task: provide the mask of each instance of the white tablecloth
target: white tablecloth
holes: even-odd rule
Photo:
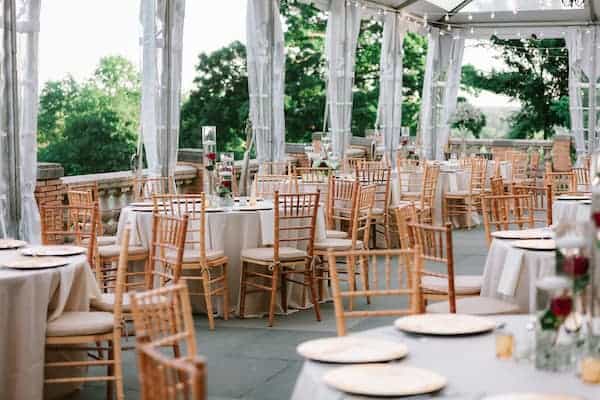
[[[591,206],[580,201],[573,201],[556,199],[553,203],[552,216],[553,224],[558,224],[578,222],[589,222],[591,217]]]
[[[250,211],[238,211],[234,210],[207,213],[207,219],[208,249],[224,251],[225,255],[229,257],[228,272],[228,281],[230,298],[229,302],[232,307],[237,307],[239,303],[239,297],[241,277],[241,269],[240,254],[242,249],[259,247],[272,244],[274,225],[274,215],[273,210]],[[134,212],[130,206],[122,209],[117,232],[118,241],[128,221],[135,223],[135,231],[132,237],[132,244],[141,245],[149,249],[152,235],[152,212]],[[268,296],[266,295],[252,294],[247,296],[246,307],[247,316],[262,315],[268,311]],[[303,294],[300,285],[291,285],[288,291],[288,304],[291,309],[302,307]],[[326,227],[323,209],[319,208],[316,227],[316,241],[323,240],[326,236]],[[205,310],[204,300],[194,295],[192,299],[194,310],[201,311]],[[218,314],[222,315],[222,301],[216,298],[212,302]],[[309,297],[306,297],[306,306],[310,305]],[[279,306],[278,311],[283,312]]]
[[[357,334],[406,344],[409,351],[407,358],[398,362],[404,365],[430,369],[448,378],[448,384],[441,392],[429,395],[409,397],[411,399],[428,399],[435,398],[453,400],[481,400],[484,396],[516,392],[539,392],[553,394],[565,394],[582,397],[588,400],[597,400],[599,391],[597,386],[583,384],[573,373],[555,373],[536,370],[530,362],[522,361],[499,360],[495,356],[495,337],[493,333],[452,337],[439,337],[404,334],[391,326],[360,332]],[[339,365],[306,361],[297,380],[291,400],[323,400],[368,399],[364,397],[349,395],[327,386],[322,379],[324,374]],[[518,347],[531,340],[526,326],[530,320],[530,316],[502,316],[495,319],[506,324],[506,329],[515,335]]]
[[[2,329],[0,335],[0,399],[36,400],[42,399],[44,388],[45,333],[47,320],[54,320],[66,311],[88,311],[91,298],[100,297],[100,291],[85,256],[70,257],[70,263],[64,267],[50,269],[23,271],[8,269],[0,267],[0,325]],[[17,251],[0,251],[0,262],[12,259],[17,255]],[[60,392],[59,385],[53,385],[46,388],[53,394]]]
[[[532,251],[524,250],[521,265],[520,272],[515,292],[513,296],[507,296],[498,292],[498,290],[506,264],[507,256],[511,247],[511,240],[494,239],[491,244],[487,257],[483,277],[483,281],[481,295],[487,297],[492,297],[502,299],[517,304],[523,312],[532,312],[536,311],[535,290],[535,284],[538,279],[546,276],[555,274],[555,256],[553,251]]]

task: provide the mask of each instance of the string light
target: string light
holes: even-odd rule
[[[495,19],[495,13],[493,10],[490,14],[490,19]]]
[[[468,14],[468,20],[472,20],[473,18],[472,14]]]

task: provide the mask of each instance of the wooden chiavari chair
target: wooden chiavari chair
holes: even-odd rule
[[[133,181],[133,195],[134,201],[152,201],[153,195],[176,194],[175,187],[174,177],[142,177],[140,178],[136,177]]]
[[[346,320],[350,318],[400,316],[422,313],[422,301],[419,282],[419,278],[423,265],[423,260],[418,247],[412,250],[400,250],[396,249],[374,250],[332,251],[327,253],[331,278],[338,336],[346,336]],[[349,258],[358,259],[362,269],[363,285],[362,291],[349,286],[342,286],[336,261],[341,258]],[[389,297],[408,299],[408,305],[404,308],[397,307],[391,308],[378,304],[376,310],[352,310],[352,299],[359,296],[375,299]],[[404,280],[403,276],[408,270],[409,279]],[[349,307],[345,308],[344,299],[348,299]],[[353,271],[347,270],[348,276],[352,275]],[[401,304],[399,301],[393,304]]]
[[[528,165],[527,154],[519,151],[513,151],[509,153],[509,161],[511,165],[512,175],[512,183],[523,184],[527,184],[529,179],[528,174]]]
[[[442,265],[443,272],[439,273],[423,269],[421,277],[421,286],[424,300],[447,300],[451,314],[456,312],[456,298],[472,296],[479,296],[482,284],[482,275],[456,275],[454,267],[452,227],[449,223],[444,226],[435,226],[420,224],[409,224],[410,236],[414,246],[419,246],[423,253],[424,260],[433,263]]]
[[[354,174],[356,169],[358,168],[361,162],[366,160],[363,158],[355,158],[347,157],[343,159],[342,167],[344,172]]]
[[[290,161],[274,161],[270,162],[264,162],[260,163],[257,174],[260,175],[292,175],[292,165]]]
[[[358,168],[367,169],[384,168],[388,168],[391,166],[385,158],[383,158],[379,160],[363,160],[359,161],[357,166]]]
[[[360,166],[355,170],[356,176],[356,180],[362,185],[375,185],[376,189],[374,204],[371,213],[372,223],[374,227],[371,231],[373,242],[373,247],[377,247],[377,233],[383,234],[386,248],[390,248],[391,244],[390,225],[391,225],[389,208],[390,204],[391,188],[390,184],[391,180],[391,170],[389,167],[383,168],[361,168]],[[383,230],[377,230],[380,225]]]
[[[538,223],[544,226],[550,226],[553,222],[553,204],[552,189],[550,185],[546,185],[545,187],[519,185],[513,184],[512,189],[512,194],[517,195],[532,195],[534,218],[534,224]]]
[[[283,193],[298,193],[298,181],[292,175],[256,175],[254,181],[252,188],[256,197],[268,199],[273,199],[274,193],[276,191]]]
[[[414,242],[411,236],[409,225],[412,224],[420,223],[415,205],[412,203],[395,208],[396,223],[398,228],[399,246],[402,249],[408,249],[412,248]]]
[[[102,212],[100,208],[100,202],[98,185],[95,181],[90,183],[68,185],[67,190],[67,196],[68,204],[76,206],[81,205],[86,205],[97,204],[99,217],[97,241],[99,246],[116,245],[116,236],[104,235],[104,231],[102,223]]]
[[[577,193],[577,180],[575,172],[551,172],[547,170],[545,174],[545,185],[551,185],[553,198],[564,194]]]
[[[71,361],[45,361],[45,367],[47,375],[53,375],[56,371],[64,368],[91,367],[106,367],[106,375],[62,377],[58,378],[46,377],[43,383],[48,384],[74,383],[78,382],[103,381],[107,382],[107,397],[112,398],[114,391],[118,400],[124,399],[121,348],[123,292],[125,273],[127,266],[127,246],[131,229],[126,228],[122,239],[119,263],[114,280],[114,304],[111,312],[95,311],[80,312],[66,311],[53,321],[48,322],[46,332],[46,352],[64,351],[68,348],[72,351],[99,351],[102,355],[105,349],[108,357],[93,360]],[[95,227],[89,232],[92,237],[95,233]],[[94,213],[97,208],[92,208]]]
[[[470,169],[471,173],[469,187],[468,191],[448,192],[444,194],[443,205],[443,221],[448,222],[452,217],[461,216],[465,216],[468,230],[472,227],[472,214],[477,212],[481,206],[481,197],[485,190],[485,180],[487,173],[487,159],[473,158],[471,161],[471,165]]]
[[[274,242],[273,247],[243,249],[241,253],[242,271],[240,299],[240,317],[244,319],[246,295],[258,292],[266,292],[270,294],[269,317],[269,326],[273,326],[277,292],[279,288],[281,294],[281,303],[283,310],[287,312],[287,286],[288,282],[301,285],[309,289],[317,320],[321,320],[319,304],[317,300],[313,263],[316,219],[319,202],[319,193],[287,194],[280,194],[277,190],[274,195]],[[304,282],[296,281],[289,277],[299,275],[303,276]]]
[[[327,228],[327,237],[335,239],[345,239],[349,237],[353,215],[354,206],[359,190],[359,183],[355,180],[339,179],[332,175],[329,178],[327,194],[326,212]]]
[[[374,202],[376,193],[376,189],[375,185],[365,186],[360,186],[357,181],[342,181],[339,188],[344,191],[346,196],[351,195],[350,210],[346,209],[339,218],[340,222],[349,222],[349,238],[328,238],[324,241],[316,242],[314,246],[316,251],[314,253],[317,258],[316,267],[317,279],[319,283],[318,290],[319,299],[323,299],[323,280],[330,280],[330,272],[327,267],[323,267],[322,263],[328,251],[341,251],[360,250],[365,248],[369,238],[369,231],[371,223],[371,212]],[[346,261],[349,271],[355,271],[355,258],[347,258]],[[355,272],[348,274],[349,284],[354,288],[356,284],[355,279]],[[350,213],[350,218],[348,221],[345,214]]]
[[[166,356],[150,343],[148,344],[141,344],[137,346],[138,362],[138,374],[142,400],[175,400],[179,399],[194,400],[204,400],[206,395],[206,364],[203,358],[194,356],[189,359],[174,359]]]
[[[147,290],[157,287],[163,287],[168,284],[174,284],[179,282],[182,275],[182,266],[185,248],[186,236],[189,216],[185,214],[182,216],[178,216],[163,214],[159,212],[154,212],[152,222],[152,237],[149,260],[150,263],[146,275],[146,286]]]
[[[200,282],[203,290],[194,292],[190,290],[190,295],[200,296],[204,299],[209,322],[209,329],[214,330],[213,301],[213,296],[221,296],[223,303],[223,316],[226,321],[229,315],[229,296],[227,271],[229,260],[222,250],[211,250],[206,248],[206,208],[205,193],[197,195],[174,195],[154,196],[154,212],[180,217],[187,215],[188,219],[187,231],[182,262],[182,272],[180,279],[184,281]]]
[[[331,168],[325,167],[299,167],[295,169],[295,174],[297,178],[301,180],[301,183],[316,184],[320,184],[327,183],[330,175],[332,174]]]
[[[433,223],[433,215],[434,203],[438,182],[440,170],[439,165],[427,164],[424,168],[424,175],[421,190],[421,194],[416,205],[419,215],[420,220],[425,223]]]
[[[584,167],[579,168],[574,168],[573,171],[575,175],[576,185],[576,192],[590,192],[590,170]]]
[[[155,348],[166,347],[172,349],[174,358],[178,360],[189,360],[196,356],[197,352],[194,323],[187,285],[183,282],[152,290],[138,293],[131,296],[130,300],[136,336],[137,345],[144,345],[148,344]]]
[[[422,191],[422,180],[420,181],[415,177],[424,171],[418,160],[396,158],[396,171],[400,193],[400,199],[402,200],[417,201]]]
[[[489,246],[492,240],[491,231],[508,230],[518,230],[534,228],[534,221],[533,198],[531,193],[524,195],[482,196],[482,208],[484,227],[487,241]]]
[[[502,177],[503,176],[495,176],[490,178],[490,191],[491,195],[496,196],[504,195],[505,193],[505,188],[504,181]]]

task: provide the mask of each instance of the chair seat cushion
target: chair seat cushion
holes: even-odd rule
[[[108,312],[93,311],[91,312],[65,312],[55,320],[47,324],[46,336],[52,337],[79,336],[103,334],[111,332],[114,326],[114,318],[113,314]]]
[[[102,257],[114,257],[120,255],[120,245],[111,245],[99,247],[98,251],[101,258]],[[148,250],[142,246],[128,246],[128,255],[138,255],[147,254]]]
[[[319,242],[315,242],[314,248],[318,250],[352,250],[352,239],[342,239],[328,238]],[[363,241],[356,241],[356,249],[363,249]]]
[[[498,299],[487,297],[480,297],[474,296],[462,298],[456,300],[456,312],[460,314],[481,315],[491,315],[516,314],[520,312],[519,306]],[[426,309],[427,313],[449,313],[449,303],[445,301],[433,303],[428,305]]]
[[[260,261],[269,261],[273,260],[274,254],[274,248],[257,248],[243,249],[241,253],[242,258]],[[279,247],[279,259],[285,261],[300,260],[304,258],[308,257],[308,253],[305,251],[291,247]]]
[[[190,249],[185,249],[183,256],[183,263],[200,263],[200,252],[199,248],[192,248]],[[208,260],[213,260],[219,258],[224,257],[224,252],[221,250],[206,250],[206,256]],[[176,251],[168,251],[167,254],[167,258],[172,259],[176,257]]]
[[[344,239],[348,237],[349,236],[347,232],[335,230],[327,230],[326,233],[327,238],[342,239]]]
[[[421,192],[405,191],[400,193],[401,199],[416,199],[420,198]]]
[[[364,149],[356,148],[357,147],[352,147],[347,149],[346,148],[345,155],[348,157],[352,158],[357,157],[364,156],[366,153]]]
[[[379,216],[384,214],[384,209],[375,207],[373,208],[371,208],[371,215],[375,216]]]
[[[114,311],[115,299],[115,293],[103,293],[100,299],[94,298],[91,302],[91,307],[95,310],[110,312]],[[126,293],[123,297],[122,306],[122,312],[128,313],[131,312],[130,303],[130,297]]]
[[[467,196],[471,193],[467,190],[463,190],[459,191],[455,191],[451,192],[450,191],[445,193],[445,197],[462,197]]]
[[[117,243],[116,236],[97,236],[97,245],[100,246],[106,246],[113,245]],[[82,244],[86,245],[89,244],[89,238],[87,238],[82,240]]]
[[[474,295],[480,293],[482,284],[482,276],[478,275],[457,275],[454,280],[455,282],[455,295]],[[423,289],[441,293],[448,293],[448,282],[445,278],[430,276],[423,276],[422,281],[422,285]]]

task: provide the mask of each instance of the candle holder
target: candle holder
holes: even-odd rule
[[[205,172],[203,182],[203,190],[207,199],[211,202],[214,201],[214,197],[216,193],[217,179],[215,171],[217,155],[216,150],[216,127],[212,126],[203,126],[202,129],[203,163]]]
[[[232,207],[234,202],[233,197],[234,159],[234,152],[225,152],[220,154],[220,161],[218,171],[219,182],[218,189],[218,195],[220,199],[220,205],[223,207]]]

